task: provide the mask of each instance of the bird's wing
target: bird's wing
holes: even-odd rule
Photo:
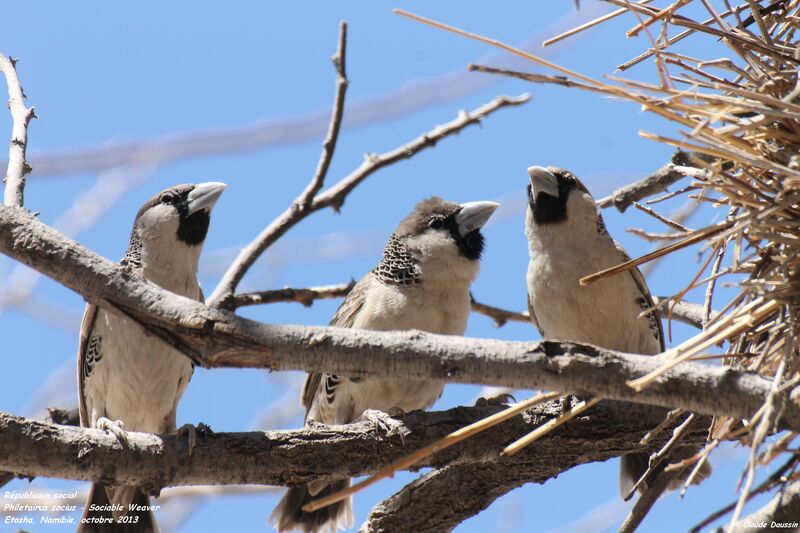
[[[633,268],[628,271],[637,286],[645,301],[646,306],[643,306],[643,310],[648,309],[653,309],[648,315],[650,319],[651,327],[659,342],[661,352],[665,351],[665,339],[661,319],[661,315],[659,309],[655,308],[655,303],[644,277],[638,268]],[[619,243],[615,241],[614,244],[625,262],[632,260]]]
[[[366,289],[372,274],[370,273],[359,281],[353,288],[337,310],[329,325],[337,327],[350,328],[354,325],[357,315],[364,305],[366,300]],[[320,392],[320,386],[324,380],[325,393],[332,400],[336,385],[340,382],[340,378],[332,374],[312,372],[306,378],[301,399],[307,415],[315,399]]]
[[[534,311],[532,302],[529,295],[527,299],[528,304],[528,308],[530,320],[537,329],[542,337],[544,337],[543,331],[539,324]]]
[[[369,273],[356,284],[350,292],[337,310],[329,324],[331,326],[346,328],[351,328],[354,324],[357,316],[365,304],[367,288],[373,277],[373,273]]]
[[[84,380],[86,376],[87,354],[93,343],[91,343],[91,334],[94,328],[94,324],[98,309],[96,305],[92,304],[88,304],[84,313],[80,330],[77,368],[77,372],[79,392],[79,410],[80,422],[82,426],[87,427],[91,424],[87,411],[86,400],[84,393]]]
[[[307,374],[304,384],[301,400],[302,404],[306,409],[306,417],[310,409],[316,396],[319,385],[321,380],[322,374],[317,372],[314,372]]]

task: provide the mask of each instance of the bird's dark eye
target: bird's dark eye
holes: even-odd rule
[[[164,204],[174,204],[176,199],[175,195],[171,193],[164,193],[161,197],[161,202]]]
[[[440,229],[444,227],[444,219],[439,217],[432,217],[428,222],[428,227],[434,229]]]

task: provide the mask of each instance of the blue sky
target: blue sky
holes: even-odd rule
[[[672,135],[675,128],[629,104],[582,92],[465,72],[469,61],[496,64],[509,60],[486,46],[429,28],[390,13],[396,6],[515,44],[539,41],[606,9],[601,3],[584,0],[577,15],[572,0],[555,2],[494,2],[491,7],[475,2],[260,2],[78,3],[28,2],[6,5],[0,24],[0,51],[21,59],[18,68],[29,100],[41,118],[31,125],[29,143],[34,167],[38,154],[252,124],[327,117],[334,89],[334,71],[328,58],[335,52],[339,20],[349,22],[347,67],[350,84],[346,120],[328,178],[330,184],[358,166],[365,152],[386,151],[501,94],[532,93],[533,100],[524,107],[504,110],[412,159],[378,172],[351,194],[340,215],[326,211],[311,216],[268,251],[240,286],[244,290],[337,283],[360,277],[379,260],[382,246],[397,223],[419,199],[435,194],[454,201],[497,200],[504,206],[486,232],[487,248],[474,292],[481,301],[512,309],[524,309],[527,249],[523,232],[526,168],[532,164],[564,166],[578,174],[598,198],[658,168],[671,157],[672,149],[637,136],[640,130]],[[292,132],[302,139],[266,147],[104,171],[48,175],[34,171],[26,190],[26,207],[41,213],[41,219],[71,231],[77,240],[110,259],[121,258],[137,207],[154,193],[174,183],[219,180],[230,184],[215,211],[201,266],[202,282],[209,293],[236,252],[289,204],[315,171],[323,134]],[[44,406],[75,404],[74,365],[82,298],[46,279],[36,279],[6,258],[0,258],[0,313],[4,386],[0,393],[0,410],[37,417]],[[579,467],[542,486],[529,485],[500,499],[482,514],[462,524],[456,531],[595,531],[613,528],[625,508],[618,502],[616,461]],[[178,424],[204,422],[219,432],[259,428],[270,405],[270,427],[295,428],[303,422],[290,407],[297,399],[301,374],[271,375],[261,371],[197,370],[180,406]],[[672,493],[658,504],[640,531],[683,531],[735,497],[734,488],[745,457],[743,450],[727,445],[714,457],[716,476],[682,500]],[[550,59],[583,73],[599,77],[650,45],[645,36],[626,41],[624,31],[636,22],[628,15],[545,51]],[[266,519],[278,498],[274,494],[217,498],[194,509],[178,531],[267,530]],[[322,301],[308,309],[293,303],[242,309],[243,315],[267,322],[326,325],[339,301]],[[648,279],[654,294],[671,294],[684,288],[700,266],[696,249],[665,259]],[[651,249],[649,244],[625,232],[629,226],[665,231],[658,223],[638,212],[604,211],[610,231],[634,257]],[[512,323],[498,330],[488,318],[472,315],[466,335],[521,340],[539,337],[533,326]],[[356,497],[356,524],[360,524],[372,506],[415,476],[406,472]],[[450,385],[436,409],[473,402],[480,388]],[[81,198],[79,223],[90,209],[97,209],[97,222],[84,230],[67,213]],[[703,208],[687,224],[696,228],[725,214]],[[720,57],[707,43],[686,41],[685,50],[708,57]],[[33,296],[20,305],[9,303],[8,293],[30,286]],[[645,62],[627,76],[652,81],[653,62]],[[80,486],[73,482],[38,479],[39,488]],[[678,324],[673,329],[676,344],[693,332]],[[0,132],[10,132],[9,114],[0,112]],[[681,207],[681,201],[659,204],[663,214]],[[695,290],[687,298],[698,302],[703,292]],[[15,481],[8,488],[23,489],[28,482]]]

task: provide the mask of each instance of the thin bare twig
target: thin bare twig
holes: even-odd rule
[[[648,468],[636,482],[624,499],[628,501],[642,485],[648,486],[649,482],[656,470],[679,441],[681,437],[687,430],[695,419],[695,415],[691,412],[680,425],[674,428],[672,436],[664,446],[649,458]],[[668,415],[667,419],[671,418]]]
[[[333,157],[343,117],[346,91],[349,84],[346,74],[346,60],[347,22],[341,21],[340,26],[339,41],[337,53],[331,58],[337,74],[336,87],[333,108],[328,131],[326,136],[316,172],[309,184],[300,196],[295,202],[301,210],[307,209],[310,203],[322,187]]]
[[[669,412],[661,423],[645,435],[640,442],[643,445],[647,445],[665,429],[671,425],[675,420],[685,412],[683,409],[674,409]]]
[[[688,233],[692,231],[687,227],[660,214],[651,208],[643,205],[636,201],[634,201],[633,204],[636,208],[658,220],[668,226],[681,232]]]
[[[670,241],[674,241],[682,237],[683,235],[679,233],[659,233],[646,231],[641,228],[627,228],[625,231],[630,234],[637,236],[649,242]]]
[[[602,92],[592,85],[575,81],[565,76],[537,74],[535,73],[529,73],[471,63],[467,67],[469,71],[502,75],[536,83],[557,84],[569,88],[578,87],[588,91]]]
[[[271,223],[257,238],[244,248],[225,274],[208,301],[211,306],[232,308],[230,300],[238,284],[252,265],[268,247],[291,227],[312,212],[313,201],[324,183],[334,152],[343,117],[346,91],[349,84],[346,75],[346,58],[347,24],[341,21],[337,53],[331,58],[337,74],[334,102],[327,135],[324,141],[321,155],[314,175],[306,187],[287,210]]]
[[[236,294],[231,300],[231,305],[234,309],[246,306],[288,302],[297,302],[309,308],[316,299],[332,299],[344,297],[353,289],[356,281],[352,280],[348,283],[302,288],[287,287],[278,289]],[[473,312],[489,317],[494,321],[497,327],[501,327],[510,322],[531,324],[529,312],[521,311],[512,311],[480,302],[471,294],[471,308]],[[698,304],[680,301],[672,308],[673,318],[678,321],[702,329],[702,307]],[[658,307],[663,307],[671,298],[661,296],[655,298]],[[716,316],[716,312],[712,310],[712,316]]]
[[[311,213],[329,207],[338,211],[351,191],[377,170],[401,160],[412,157],[424,149],[432,147],[441,139],[459,132],[469,125],[476,124],[492,113],[504,107],[521,105],[529,101],[530,97],[526,94],[516,97],[501,96],[470,112],[462,112],[457,118],[426,133],[398,148],[382,154],[367,154],[363,163],[356,169],[337,183],[318,195],[303,209],[298,209],[296,203],[277,218],[252,242],[244,248],[227,272],[209,300],[210,305],[225,308],[229,307],[231,298],[236,287],[250,267],[265,250],[292,227]]]
[[[17,61],[0,53],[0,70],[6,78],[9,96],[8,105],[13,120],[10,144],[8,165],[5,177],[4,205],[22,207],[24,203],[24,189],[26,175],[32,170],[26,160],[27,138],[27,130],[30,119],[37,117],[33,108],[25,108],[25,95],[20,83],[16,68]]]
[[[546,40],[542,42],[542,48],[546,47],[556,43],[564,39],[591,28],[606,21],[628,12],[627,8],[622,8],[606,14],[593,20],[589,21],[560,34]],[[640,0],[640,3],[647,4],[653,0]]]
[[[722,261],[724,257],[727,246],[722,245],[718,247],[712,266],[710,275],[710,279],[706,288],[703,307],[702,326],[704,327],[712,320],[712,300]]]
[[[530,315],[526,312],[517,312],[511,311],[479,302],[474,298],[474,295],[470,294],[472,311],[486,316],[492,319],[498,328],[503,326],[508,322],[517,322],[531,324]]]
[[[297,302],[306,307],[310,307],[316,299],[331,299],[345,297],[356,284],[352,279],[349,283],[303,288],[295,288],[287,287],[280,289],[237,294],[231,299],[231,305],[233,309],[246,306],[286,302]]]

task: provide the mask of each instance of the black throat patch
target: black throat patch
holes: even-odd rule
[[[562,222],[567,219],[567,212],[566,205],[570,190],[559,182],[559,197],[554,197],[545,193],[538,193],[534,199],[532,186],[528,183],[528,199],[533,215],[535,223],[539,225],[552,224]]]
[[[180,220],[177,235],[180,240],[189,245],[199,245],[205,240],[208,230],[210,222],[210,215],[208,209],[203,209],[190,215],[186,214],[185,205],[183,210],[179,207]]]
[[[384,250],[384,254],[382,259],[378,266],[374,268],[372,272],[385,284],[401,286],[409,286],[419,284],[421,281],[419,266],[403,242],[396,236],[392,235],[386,245]]]
[[[460,235],[457,225],[454,222],[451,228],[451,234],[457,245],[462,256],[470,260],[475,261],[480,260],[484,245],[485,240],[480,230],[475,230],[463,236]]]

